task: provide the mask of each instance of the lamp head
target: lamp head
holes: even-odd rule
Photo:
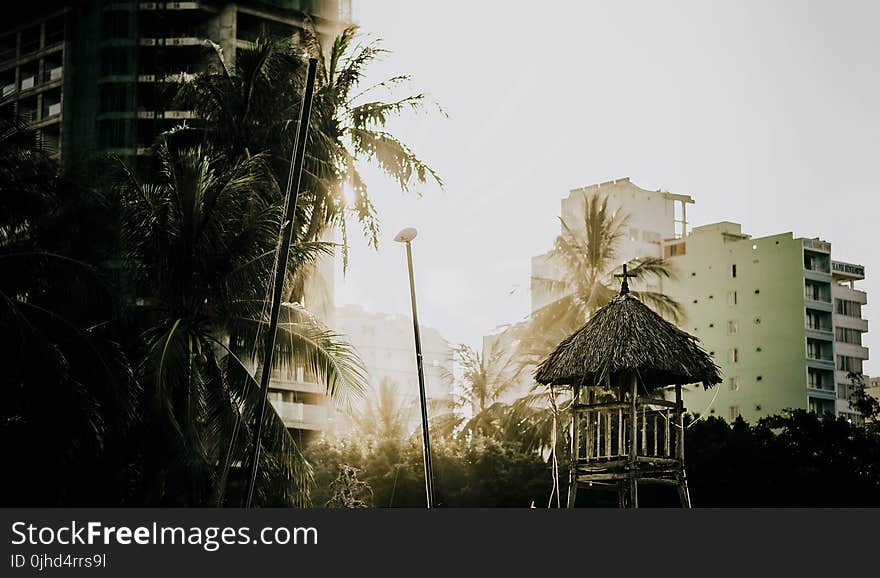
[[[402,229],[395,237],[394,240],[395,242],[408,243],[412,241],[417,235],[417,229],[410,227]]]

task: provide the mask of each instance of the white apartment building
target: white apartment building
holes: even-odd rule
[[[335,318],[335,328],[337,332],[343,334],[355,348],[365,365],[371,390],[366,393],[368,400],[356,401],[352,410],[359,411],[371,400],[375,400],[379,387],[383,382],[392,384],[396,395],[396,406],[407,409],[409,429],[413,431],[420,425],[418,376],[416,362],[412,319],[407,316],[371,312],[356,304],[336,307]],[[424,324],[420,326],[426,393],[431,411],[448,411],[452,409],[453,399],[453,346],[436,330]],[[343,433],[351,427],[345,416],[339,415],[337,419],[336,433]]]

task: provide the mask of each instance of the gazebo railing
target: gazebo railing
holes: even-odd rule
[[[632,437],[632,406],[628,403],[613,402],[575,406],[578,414],[577,457],[579,462],[600,462],[629,457]],[[640,397],[636,408],[636,457],[647,457],[671,459],[681,459],[679,441],[678,413],[674,402]]]

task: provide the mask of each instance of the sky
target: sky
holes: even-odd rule
[[[863,344],[880,353],[880,329],[871,298],[880,299],[880,257],[876,248],[880,150],[880,3],[869,1],[666,1],[662,2],[353,0],[354,16],[364,31],[381,40],[392,53],[369,69],[365,84],[403,73],[414,76],[409,91],[426,93],[445,110],[409,115],[389,127],[442,176],[444,187],[426,186],[409,195],[369,166],[363,169],[383,227],[378,252],[353,235],[349,267],[336,275],[336,304],[358,303],[375,312],[410,314],[405,248],[392,239],[406,225],[419,229],[413,249],[420,322],[438,329],[449,341],[479,346],[483,335],[527,315],[530,257],[548,251],[559,228],[560,201],[574,188],[627,176],[644,189],[692,195],[696,202],[687,209],[691,226],[726,220],[738,222],[754,237],[784,232],[831,241],[833,258],[865,265],[869,305],[862,311],[873,331],[865,335]],[[865,373],[880,374],[880,363],[868,361]]]

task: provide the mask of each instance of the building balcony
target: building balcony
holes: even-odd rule
[[[811,326],[808,322],[805,326],[806,336],[811,339],[830,342],[834,339],[832,328],[823,326]]]
[[[869,349],[863,346],[839,341],[835,341],[835,354],[866,360],[869,359]]]
[[[808,384],[807,388],[810,395],[815,395],[824,399],[835,399],[837,394],[833,383],[827,386],[821,386],[812,384]]]
[[[192,73],[182,72],[178,73],[161,75],[147,74],[138,75],[138,82],[143,83],[183,83],[190,82],[195,79],[196,75]]]
[[[276,411],[282,419],[286,427],[293,429],[297,429],[318,431],[327,429],[329,427],[332,417],[329,406],[323,406],[292,402],[288,402],[273,400],[271,402]]]
[[[200,2],[190,1],[183,1],[179,2],[140,2],[138,6],[139,10],[145,11],[158,10],[193,10],[201,8]]]
[[[197,117],[194,111],[174,110],[157,111],[139,110],[137,113],[137,118],[142,119],[193,119]]]
[[[808,386],[808,397],[812,400],[813,399],[824,400],[835,402],[836,400],[836,392],[833,388],[829,390],[821,389],[816,389]]]
[[[298,380],[294,378],[278,378],[274,372],[270,380],[271,387],[275,389],[308,393],[325,394],[327,389],[322,385],[312,381]]]
[[[816,281],[824,283],[829,283],[832,278],[830,272],[807,268],[805,266],[804,271],[804,278],[809,280]]]
[[[837,284],[832,287],[832,294],[834,298],[842,299],[856,302],[863,305],[867,304],[867,293],[864,291]]]
[[[199,37],[169,37],[165,38],[140,38],[138,43],[142,46],[200,46],[208,42],[204,39]]]
[[[858,330],[862,332],[868,332],[868,320],[858,317],[854,317],[835,313],[833,316],[833,323],[835,327],[844,327]]]

